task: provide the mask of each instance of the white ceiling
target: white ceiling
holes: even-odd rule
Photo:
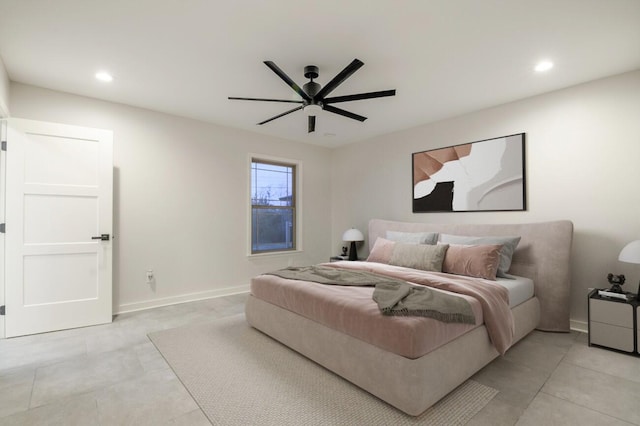
[[[0,0],[0,53],[12,81],[127,104],[303,142],[337,146],[631,70],[640,69],[640,0],[127,0]],[[319,83],[324,85],[356,57],[366,64],[333,92],[331,96],[390,89],[397,89],[396,97],[341,103],[336,106],[370,118],[363,123],[325,112],[317,118],[316,132],[308,136],[306,116],[301,110],[259,127],[255,124],[294,107],[290,104],[227,100],[228,96],[294,99],[298,96],[261,62],[271,59],[301,86],[307,81],[303,76],[303,66],[312,64],[320,67]],[[534,65],[541,59],[553,60],[555,68],[543,75],[533,72]],[[93,78],[99,69],[113,73],[114,81],[106,85]]]

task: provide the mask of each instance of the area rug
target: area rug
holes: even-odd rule
[[[409,416],[338,376],[312,361],[249,326],[242,314],[208,323],[157,332],[148,335],[212,423],[220,426],[251,425],[464,425],[492,399],[498,391],[470,379],[417,418]]]

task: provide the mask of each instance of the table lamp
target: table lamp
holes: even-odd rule
[[[357,260],[357,256],[356,243],[358,241],[364,241],[364,236],[361,231],[352,227],[343,233],[342,240],[346,242],[350,242],[349,259],[351,261]]]
[[[627,244],[622,250],[619,255],[618,260],[623,262],[636,264],[640,264],[640,240],[636,240]],[[640,282],[637,291],[637,297],[640,301]]]

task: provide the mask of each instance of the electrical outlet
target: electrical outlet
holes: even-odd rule
[[[149,284],[153,282],[154,280],[154,274],[153,270],[147,270],[146,273],[146,283]]]

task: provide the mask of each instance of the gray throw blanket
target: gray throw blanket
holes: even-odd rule
[[[375,286],[373,298],[384,315],[403,316],[420,316],[429,317],[444,322],[451,322],[475,324],[475,317],[471,307],[467,300],[425,287],[412,285],[404,281],[377,274],[361,271],[347,270],[318,265],[302,267],[292,267],[267,273],[287,279],[316,282],[321,284],[355,286]]]

